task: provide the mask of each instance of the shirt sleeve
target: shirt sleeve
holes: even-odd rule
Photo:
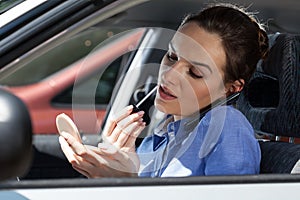
[[[223,125],[221,133],[219,138],[213,149],[210,152],[205,158],[205,167],[204,171],[205,175],[227,175],[250,174],[255,174],[259,173],[260,159],[260,148],[258,142],[254,136],[254,132],[252,127],[244,116],[240,113],[233,113],[233,114],[229,112]],[[209,131],[207,135],[212,135]]]

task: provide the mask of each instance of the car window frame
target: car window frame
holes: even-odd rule
[[[0,66],[4,67],[14,61],[18,61],[29,52],[48,40],[58,34],[65,35],[65,39],[92,25],[93,21],[98,22],[113,15],[123,9],[142,2],[144,0],[136,1],[128,5],[124,0],[109,0],[101,3],[92,1],[79,0],[77,1],[65,1],[33,20],[29,23],[0,40]],[[101,17],[93,17],[96,15]],[[125,7],[121,5],[126,4]],[[84,21],[87,24],[83,24]],[[79,30],[73,30],[77,28]]]
[[[2,28],[13,21],[20,17],[26,13],[30,11],[35,9],[37,7],[46,2],[46,0],[37,0],[39,1],[33,0],[35,1],[30,0],[27,0],[19,2],[14,2],[13,4],[9,6],[7,10],[5,10],[2,12],[0,11],[1,12],[0,17],[0,27]]]
[[[72,13],[78,9],[82,9],[82,7],[86,7],[85,3],[89,1],[81,0],[76,1],[67,1],[63,4],[51,9],[51,11],[34,20],[25,26],[1,40],[0,41],[0,66],[4,67],[8,67],[12,65],[18,65],[18,63],[27,62],[37,56],[41,53],[54,46],[84,30],[89,27],[94,25],[110,17],[131,7],[149,0],[139,0],[130,2],[130,3],[125,0],[111,0],[106,2],[100,6],[89,3],[87,7],[78,14],[73,17],[71,14],[67,19],[68,23],[64,23],[67,14],[69,13],[61,14],[66,10]],[[49,25],[44,23],[45,19],[51,21],[50,18],[55,18],[55,20],[61,20],[60,25],[56,24],[54,26],[49,21]],[[53,26],[47,28],[47,32],[42,30],[51,25]]]
[[[257,198],[264,199],[270,199],[279,200],[283,198],[297,199],[297,195],[300,187],[299,179],[299,175],[279,174],[275,175],[271,174],[258,175],[227,176],[209,176],[187,177],[174,178],[170,177],[162,178],[106,178],[90,179],[82,178],[54,180],[14,181],[11,180],[0,184],[0,196],[16,195],[26,197],[30,199],[34,199],[47,196],[48,199],[57,198],[57,193],[59,193],[59,198],[65,198],[72,197],[72,199],[82,199],[82,196],[99,197],[103,198],[118,199],[126,197],[130,197],[130,199],[140,199],[142,194],[146,199],[161,198],[165,198],[180,199],[187,197],[194,199],[199,199],[199,196],[206,199],[220,199],[229,198],[233,200],[238,200],[242,199],[249,200]]]
[[[300,188],[300,175],[282,174],[261,174],[257,175],[228,176],[213,176],[209,177],[203,176],[196,177],[174,178],[116,178],[90,179],[84,179],[86,178],[78,179],[46,180],[22,181],[8,181],[0,184],[0,192],[10,190],[21,190],[29,192],[30,189],[43,189],[44,192],[54,192],[50,189],[57,189],[61,188],[73,190],[81,188],[85,189],[92,188],[97,189],[102,188],[113,187],[115,190],[118,187],[124,186],[126,190],[130,188],[127,186],[140,187],[152,187],[157,190],[157,186],[161,187],[178,186],[192,186],[203,187],[205,190],[205,186],[220,187],[224,185],[234,188],[238,185],[246,186],[254,186],[258,188],[266,186],[271,187],[275,185],[281,184],[283,185],[282,190],[287,189],[292,185]],[[292,196],[292,193],[287,193],[285,197]],[[270,191],[266,191],[266,194],[270,194]],[[254,189],[248,191],[255,192]],[[100,190],[98,194],[102,194]],[[196,192],[201,194],[201,191]],[[235,197],[231,197],[233,200]],[[272,192],[277,192],[273,190]]]

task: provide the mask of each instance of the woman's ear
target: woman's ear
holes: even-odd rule
[[[239,92],[243,89],[245,82],[243,79],[240,79],[236,80],[228,85],[227,93],[231,93],[230,94]]]

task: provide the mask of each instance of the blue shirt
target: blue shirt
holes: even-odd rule
[[[219,106],[209,111],[202,119],[192,118],[187,118],[177,121],[167,122],[170,119],[166,119],[167,124],[162,123],[154,132],[154,134],[145,138],[137,150],[141,165],[140,168],[139,176],[144,177],[171,177],[190,176],[213,175],[255,174],[259,173],[260,161],[261,156],[259,144],[254,135],[253,128],[243,114],[239,111],[231,106]]]

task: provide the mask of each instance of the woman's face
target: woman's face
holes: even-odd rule
[[[219,98],[225,96],[226,90],[223,81],[224,74],[223,70],[225,65],[226,59],[225,53],[219,36],[208,32],[201,28],[194,22],[189,22],[178,29],[172,40],[169,44],[169,50],[162,60],[160,68],[158,84],[159,88],[156,95],[155,104],[158,109],[163,112],[169,114],[173,114],[178,119],[183,118],[192,114],[207,106]]]

